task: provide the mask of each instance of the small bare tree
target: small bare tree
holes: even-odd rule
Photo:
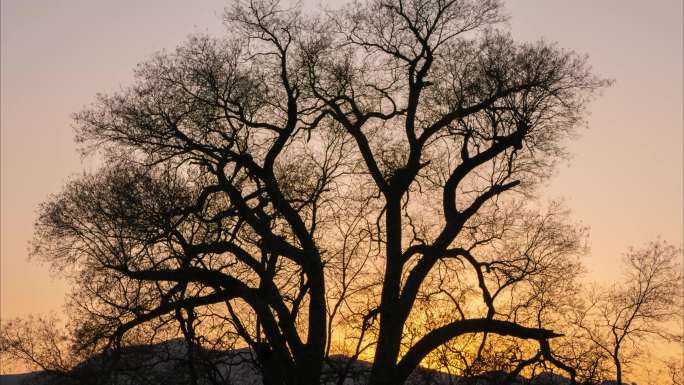
[[[677,359],[673,359],[667,362],[667,368],[670,379],[673,385],[684,385],[684,356]]]
[[[662,241],[655,241],[640,249],[631,249],[624,258],[624,280],[605,291],[589,296],[589,301],[576,314],[576,324],[583,332],[583,336],[591,341],[609,357],[614,366],[615,376],[618,384],[622,384],[624,367],[629,361],[630,348],[641,350],[648,340],[654,338],[669,341],[682,342],[681,332],[673,332],[673,322],[681,322],[683,304],[681,250]]]
[[[26,319],[19,319],[4,321],[0,326],[0,357],[4,361],[17,360],[17,363],[26,362],[39,369],[49,374],[67,375],[85,356],[74,356],[69,348],[69,337],[59,323],[56,317],[50,317],[30,317]]]

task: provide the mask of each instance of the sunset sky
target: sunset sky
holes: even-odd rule
[[[639,246],[658,237],[680,246],[683,239],[683,158],[682,0],[576,0],[572,1],[516,0],[507,2],[512,32],[517,39],[558,41],[559,46],[588,54],[596,74],[616,81],[589,107],[588,128],[580,130],[580,137],[568,146],[574,158],[561,166],[542,194],[543,199],[565,199],[574,219],[591,228],[590,251],[584,261],[589,271],[588,279],[606,282],[619,278],[619,264],[623,252],[630,246]],[[59,312],[68,285],[50,274],[47,267],[28,261],[27,248],[37,207],[71,175],[93,167],[93,161],[80,159],[74,142],[69,115],[82,109],[99,92],[109,92],[131,83],[133,67],[160,49],[172,49],[192,33],[207,33],[218,36],[224,31],[221,18],[225,0],[183,1],[179,0],[111,1],[61,0],[2,0],[1,127],[1,274],[0,317],[4,319],[36,313]]]

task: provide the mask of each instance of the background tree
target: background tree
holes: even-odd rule
[[[64,328],[56,317],[31,317],[24,320],[20,319],[4,322],[0,330],[0,356],[4,370],[12,370],[15,364],[21,369],[31,368],[38,371],[27,375],[21,384],[62,385],[131,384],[223,385],[235,382],[249,384],[249,379],[258,380],[258,367],[251,352],[228,345],[211,344],[187,341],[187,333],[184,340],[178,338],[178,330],[160,325],[151,325],[140,331],[156,335],[156,340],[138,339],[140,344],[132,343],[117,350],[98,351],[97,346],[90,350],[84,349],[79,337],[73,333],[77,328],[72,327]],[[185,332],[192,327],[187,320],[181,328]],[[153,344],[147,341],[162,341]]]
[[[50,375],[67,375],[84,357],[73,356],[68,346],[69,338],[61,330],[56,317],[31,317],[25,320],[21,319],[3,322],[0,326],[0,358],[3,358],[3,368],[9,368],[18,361],[30,362],[35,367]]]
[[[668,362],[667,365],[669,377],[673,385],[680,385],[684,384],[684,372],[682,358],[678,359],[674,359]]]
[[[681,332],[672,332],[680,327],[673,327],[673,322],[681,323],[683,302],[682,279],[681,250],[662,241],[655,241],[640,249],[631,249],[624,258],[624,281],[591,297],[587,304],[577,312],[576,324],[583,333],[583,337],[588,339],[605,353],[614,366],[615,376],[618,384],[622,384],[624,366],[630,362],[630,355],[638,353],[649,340],[658,339],[673,342],[683,342]]]
[[[537,291],[582,248],[580,233],[556,220],[534,214],[512,198],[525,201],[564,155],[563,145],[581,122],[589,95],[607,83],[592,75],[584,57],[543,42],[519,44],[495,26],[504,19],[499,1],[433,0],[378,0],[352,4],[321,16],[302,15],[298,9],[282,9],[276,1],[252,1],[233,5],[226,11],[227,39],[194,37],[174,52],[160,54],[137,68],[135,84],[117,94],[99,96],[96,103],[75,117],[77,138],[86,151],[100,151],[105,161],[101,170],[75,179],[40,208],[33,252],[74,280],[70,309],[78,350],[115,348],[180,333],[194,346],[240,340],[254,351],[266,384],[316,384],[335,340],[349,344],[355,358],[367,351],[373,361],[369,384],[401,384],[430,353],[457,337],[474,334],[504,336],[538,343],[539,356],[563,368],[550,349],[548,340],[560,334],[545,327],[548,301]],[[422,309],[448,300],[452,308],[424,330],[412,328]]]

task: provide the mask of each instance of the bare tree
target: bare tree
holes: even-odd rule
[[[672,322],[682,320],[683,293],[682,288],[682,267],[680,263],[681,250],[662,241],[655,241],[640,249],[631,249],[624,258],[624,281],[603,292],[590,296],[589,303],[583,306],[577,313],[576,323],[583,332],[583,337],[589,339],[609,357],[613,364],[617,384],[622,384],[624,366],[629,362],[628,351],[635,347],[640,351],[649,339],[658,338],[667,341],[683,342],[682,335],[672,331]]]
[[[667,362],[667,366],[668,372],[672,385],[680,385],[684,384],[684,362],[682,362],[682,358],[674,359]]]
[[[592,75],[584,57],[544,42],[519,44],[496,26],[504,19],[499,0],[373,0],[349,5],[321,16],[302,15],[298,9],[283,9],[275,0],[237,2],[226,11],[227,39],[195,37],[172,53],[162,53],[138,67],[136,84],[115,95],[100,96],[94,105],[75,116],[77,139],[86,151],[101,151],[106,163],[97,173],[77,178],[41,207],[33,250],[76,284],[69,304],[79,350],[114,348],[179,331],[194,345],[238,339],[255,351],[266,384],[319,384],[323,364],[336,340],[347,342],[354,357],[369,353],[373,361],[368,384],[403,384],[421,361],[442,345],[463,335],[504,336],[538,343],[538,357],[565,368],[551,353],[548,340],[561,334],[544,327],[549,303],[538,289],[581,249],[579,233],[555,220],[527,213],[520,201],[529,198],[563,155],[563,145],[581,121],[589,95],[608,83]],[[455,307],[426,330],[409,333],[414,318],[438,297]],[[465,298],[478,301],[464,310]],[[439,295],[426,296],[437,287]]]
[[[132,383],[137,384],[202,384],[225,385],[237,377],[258,372],[249,353],[243,350],[231,350],[232,346],[207,346],[201,349],[196,343],[186,347],[184,341],[171,334],[159,335],[162,342],[150,344],[144,339],[141,344],[131,344],[119,350],[100,351],[93,349],[88,351],[73,347],[82,345],[77,336],[67,332],[55,317],[45,318],[31,317],[25,320],[18,319],[5,322],[0,330],[0,356],[3,360],[3,369],[20,370],[30,368],[40,370],[24,380],[24,384],[65,385],[84,385]],[[162,330],[158,326],[146,332],[161,334]],[[230,374],[233,368],[241,370],[237,375]],[[69,332],[77,329],[68,327]]]
[[[36,367],[49,374],[66,375],[85,357],[72,356],[68,346],[69,338],[61,329],[56,317],[30,317],[24,320],[18,319],[4,322],[0,327],[0,355],[8,361],[13,358],[32,363]]]

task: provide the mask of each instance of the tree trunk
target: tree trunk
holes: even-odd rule
[[[322,264],[316,263],[312,268],[309,277],[310,292],[309,315],[309,327],[306,345],[304,353],[299,356],[297,362],[299,381],[298,385],[319,385],[327,338],[327,319],[324,276]],[[320,256],[316,253],[314,260],[320,262]]]
[[[375,357],[371,373],[369,385],[394,385],[393,378],[397,361],[403,329],[403,322],[399,322],[396,311],[388,310],[382,313],[380,321],[380,329]]]
[[[399,299],[402,269],[403,265],[401,247],[401,213],[400,198],[390,197],[387,204],[386,221],[386,265],[380,307],[380,327],[374,360],[369,381],[369,385],[399,385],[394,383],[393,378],[399,353],[405,317],[399,303]]]
[[[622,372],[621,363],[619,357],[620,356],[616,353],[613,358],[616,370],[616,381],[618,385],[622,385]]]

